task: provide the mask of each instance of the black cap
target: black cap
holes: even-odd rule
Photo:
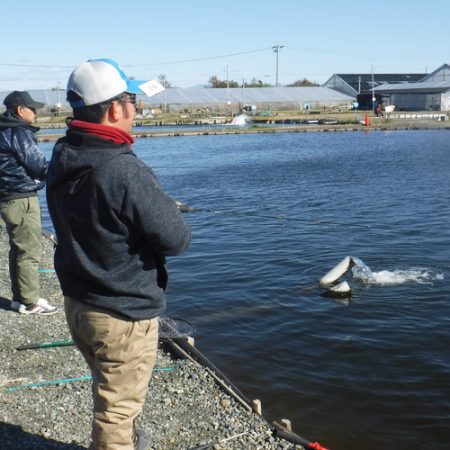
[[[45,104],[40,102],[34,101],[30,95],[27,91],[13,91],[5,97],[3,104],[9,109],[13,109],[19,106],[24,106],[29,108],[38,109],[43,108]]]

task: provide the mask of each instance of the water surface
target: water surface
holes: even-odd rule
[[[168,294],[168,315],[187,319],[196,326],[196,343],[251,399],[260,398],[267,419],[290,418],[295,432],[334,450],[395,448],[413,450],[450,448],[450,316],[449,247],[450,135],[447,130],[425,131],[300,133],[209,136],[139,139],[134,146],[136,153],[153,167],[166,191],[198,210],[185,215],[193,230],[193,244],[185,255],[170,259],[171,278]],[[372,279],[346,274],[353,293],[351,299],[336,300],[324,297],[317,280],[347,255],[359,258],[371,271]],[[47,154],[53,144],[42,144]],[[44,218],[50,226],[44,205]]]

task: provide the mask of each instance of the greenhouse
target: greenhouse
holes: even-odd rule
[[[286,109],[312,109],[342,106],[346,107],[353,102],[356,98],[325,87],[288,87],[252,88],[245,87],[241,88],[170,88],[150,98],[143,95],[138,95],[138,100],[142,108],[157,109],[174,112],[179,111],[201,109],[205,109],[211,112],[223,112],[240,110],[245,107],[260,111]],[[66,111],[70,108],[67,102],[65,89],[52,90],[29,90],[31,96],[38,101],[44,102],[47,110],[56,111]],[[3,106],[3,100],[9,92],[0,92],[1,106]]]

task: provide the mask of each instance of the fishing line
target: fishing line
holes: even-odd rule
[[[371,229],[370,225],[357,224],[353,223],[348,223],[324,220],[314,220],[302,219],[280,215],[272,215],[263,213],[256,211],[246,211],[224,210],[216,210],[208,208],[196,208],[185,205],[180,205],[180,212],[205,212],[219,215],[244,216],[268,219],[272,220],[301,223],[307,225],[326,225],[333,226],[354,227],[366,229]]]

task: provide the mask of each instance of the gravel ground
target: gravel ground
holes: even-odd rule
[[[25,316],[12,311],[9,306],[11,297],[7,258],[8,244],[5,228],[0,225],[0,360],[0,442],[0,450],[37,450],[41,449],[80,450],[87,448],[89,444],[91,410],[90,373],[83,359],[74,346],[62,346],[29,350],[17,350],[18,346],[34,343],[62,341],[69,340],[70,336],[64,319],[62,295],[52,267],[53,244],[48,238],[44,238],[44,255],[40,267],[50,271],[41,273],[41,295],[62,309],[53,316]],[[144,429],[152,438],[151,450],[185,450],[207,443],[212,443],[211,449],[220,450],[254,449],[297,450],[303,447],[275,436],[270,425],[260,416],[247,410],[223,390],[206,369],[188,359],[178,358],[161,345],[143,413],[138,420],[138,426]],[[239,437],[220,444],[220,441],[242,433],[247,433]]]

